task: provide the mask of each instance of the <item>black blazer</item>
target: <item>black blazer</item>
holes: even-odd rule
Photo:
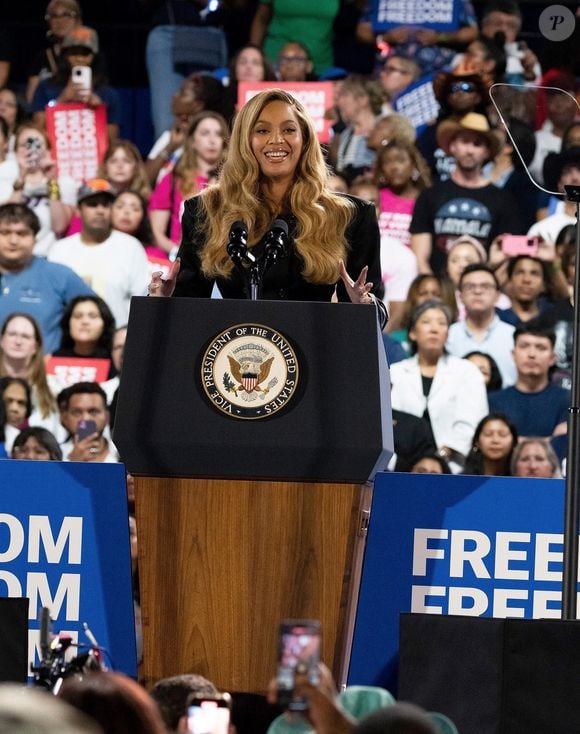
[[[181,268],[173,295],[180,297],[209,297],[215,282],[224,298],[248,298],[244,281],[240,274],[234,269],[230,278],[207,278],[201,271],[199,253],[204,244],[203,237],[195,227],[200,205],[198,196],[186,200],[182,223],[182,239],[178,254],[181,261]],[[295,217],[288,217],[289,239],[287,257],[276,262],[265,275],[262,290],[262,299],[269,300],[330,301],[336,285],[338,300],[342,302],[351,302],[341,279],[335,284],[314,284],[306,282],[301,274],[303,263],[293,246],[293,237],[296,227]],[[380,301],[381,320],[386,322],[386,310],[380,300],[384,293],[380,265],[380,238],[375,209],[373,205],[356,197],[347,196],[355,205],[355,214],[347,228],[346,239],[349,246],[346,265],[349,273],[355,280],[364,266],[368,265],[367,280],[373,283],[373,292]],[[251,249],[258,258],[263,252],[263,241]]]

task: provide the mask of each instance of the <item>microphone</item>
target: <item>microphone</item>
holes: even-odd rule
[[[288,226],[286,221],[282,219],[276,219],[273,223],[271,228],[267,234],[264,246],[265,258],[264,268],[265,270],[272,266],[277,260],[286,256],[286,247],[288,240]]]
[[[47,607],[41,607],[40,624],[40,638],[39,643],[42,660],[46,660],[48,657],[50,646],[50,628],[51,624],[50,611]]]
[[[252,253],[248,251],[247,244],[248,231],[244,221],[238,220],[231,225],[227,249],[228,254],[236,266],[241,267],[246,263],[252,265],[256,262],[256,258]]]

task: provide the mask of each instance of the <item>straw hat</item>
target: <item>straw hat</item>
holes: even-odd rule
[[[489,152],[489,157],[494,158],[500,150],[500,141],[492,131],[486,117],[480,113],[470,112],[458,120],[447,119],[442,121],[437,127],[436,136],[439,147],[445,151],[445,153],[450,154],[449,147],[452,141],[457,134],[463,131],[475,132],[485,139]]]

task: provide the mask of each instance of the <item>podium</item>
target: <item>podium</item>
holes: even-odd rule
[[[374,308],[342,304],[173,298],[167,299],[133,298],[113,437],[129,472],[135,476],[144,653],[142,675],[146,683],[177,673],[194,672],[207,676],[222,690],[263,692],[275,670],[278,622],[283,618],[313,617],[322,620],[322,658],[339,674],[344,668],[352,622],[365,502],[369,502],[368,480],[388,463],[393,447],[388,368]]]

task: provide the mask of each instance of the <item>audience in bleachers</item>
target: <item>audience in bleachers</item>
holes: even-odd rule
[[[62,451],[54,435],[45,428],[32,426],[24,429],[18,434],[14,440],[12,448],[12,458],[20,460],[51,461],[62,461]]]
[[[482,419],[476,428],[473,438],[471,450],[467,456],[463,473],[468,474],[494,476],[511,476],[511,459],[518,442],[518,434],[516,428],[503,413],[492,412]]]

